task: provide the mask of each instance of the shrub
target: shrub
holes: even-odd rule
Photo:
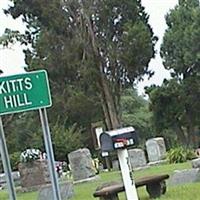
[[[20,161],[20,157],[21,153],[19,152],[15,152],[11,154],[10,157],[10,161],[12,169],[13,171],[14,169],[14,171],[18,169],[18,165]]]
[[[190,149],[186,149],[182,147],[176,147],[178,148],[174,148],[169,151],[168,151],[167,155],[167,159],[169,162],[170,163],[178,163],[187,162],[185,161],[190,160],[196,157],[194,151]]]
[[[73,125],[67,128],[63,125],[62,125],[57,124],[52,127],[52,141],[55,148],[55,156],[56,160],[66,160],[67,158],[68,153],[82,147],[84,147],[84,143],[85,139],[84,135],[81,134],[81,129],[78,128],[76,124]]]
[[[192,150],[190,149],[186,149],[187,159],[187,160],[191,160],[195,158],[197,158],[197,157],[196,153]]]

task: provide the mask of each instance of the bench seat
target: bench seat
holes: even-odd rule
[[[169,177],[168,173],[163,175],[158,175],[143,177],[135,181],[135,184],[136,188],[143,186],[146,186],[146,189],[150,196],[150,198],[156,198],[160,196],[166,192],[166,186],[165,179],[168,179]],[[101,200],[118,200],[118,193],[121,192],[125,191],[125,189],[123,183],[113,182],[109,182],[111,183],[105,183],[97,188],[94,194],[92,195],[95,197],[100,197]]]

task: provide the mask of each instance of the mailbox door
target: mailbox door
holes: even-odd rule
[[[103,132],[100,136],[100,138],[101,148],[102,152],[108,152],[114,150],[113,145],[112,139],[111,138],[108,134],[104,133]]]

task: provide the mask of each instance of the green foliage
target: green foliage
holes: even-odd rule
[[[68,120],[70,124],[78,123],[77,124],[78,126],[88,128],[92,122],[95,122],[102,118],[102,112],[100,103],[98,98],[94,96],[88,96],[81,91],[74,91],[68,98],[66,104],[66,111],[68,116]]]
[[[182,75],[186,77],[197,74],[199,72],[200,56],[200,47],[198,44],[200,37],[200,19],[199,21],[200,13],[200,6],[198,0],[185,0],[178,3],[180,4],[174,8],[176,9],[171,10],[169,14],[166,17],[166,21],[168,28],[165,34],[163,39],[163,43],[161,47],[161,55],[164,61],[164,66],[168,69],[172,69],[173,76],[179,77],[179,79]]]
[[[141,4],[141,0],[133,1],[127,0],[93,1],[89,0],[83,1],[65,1],[55,0],[46,2],[46,0],[23,1],[19,0],[10,0],[13,4],[4,12],[15,19],[21,16],[26,25],[25,33],[20,35],[18,32],[12,31],[7,29],[0,42],[5,45],[16,40],[26,45],[24,50],[26,63],[30,70],[40,68],[44,68],[48,69],[53,100],[53,106],[49,114],[50,124],[53,129],[55,139],[54,143],[56,151],[56,157],[59,159],[64,159],[69,151],[80,145],[79,134],[72,134],[70,130],[65,130],[66,127],[71,127],[75,123],[85,133],[83,141],[87,140],[86,144],[90,146],[90,123],[97,121],[103,121],[102,118],[106,116],[102,107],[106,105],[111,105],[112,99],[117,108],[121,106],[118,105],[121,94],[121,86],[132,85],[136,78],[140,78],[145,74],[151,75],[151,71],[148,68],[148,63],[155,53],[154,48],[157,39],[148,23],[148,16]],[[23,149],[31,144],[35,147],[42,149],[43,145],[38,120],[32,119],[31,115],[26,114],[18,118],[12,124],[8,124],[8,129],[9,147],[14,152]],[[118,115],[117,109],[111,109],[111,116]],[[109,90],[105,91],[102,82],[107,83]],[[110,99],[103,98],[108,91]],[[67,135],[68,131],[70,136],[74,135],[74,138]],[[74,144],[71,138],[76,139]]]
[[[16,41],[20,41],[23,45],[23,37],[20,33],[19,31],[13,31],[7,28],[6,28],[4,32],[4,35],[0,37],[0,44],[5,47],[9,46],[9,44],[12,44],[16,42]]]
[[[20,161],[20,156],[21,152],[15,152],[9,155],[11,167],[13,171],[18,170],[18,164]],[[0,161],[0,173],[4,172],[3,171],[3,164],[1,159]]]
[[[140,96],[138,96],[137,91],[132,88],[131,88],[124,90],[121,99],[121,103],[122,121],[124,126],[133,126],[139,132],[138,136],[140,137],[140,141],[145,141],[145,139],[153,136],[152,123],[151,124],[152,118],[152,113],[149,111],[148,106],[148,101],[147,101]]]
[[[153,86],[147,89],[151,103],[150,107],[153,112],[153,121],[158,132],[168,129],[172,132],[176,133],[177,138],[179,143],[192,146],[197,147],[200,141],[200,137],[194,134],[199,131],[200,116],[199,114],[200,100],[199,102],[200,94],[200,52],[200,46],[198,42],[200,39],[200,5],[198,0],[181,0],[176,7],[167,14],[166,21],[168,28],[165,33],[161,47],[161,56],[163,60],[164,67],[170,70],[172,79],[168,81],[165,80],[161,86]]]
[[[99,97],[102,89],[100,86],[100,74],[103,73],[106,79],[110,82],[115,97],[120,94],[120,85],[129,84],[144,74],[152,74],[148,69],[148,63],[155,53],[154,48],[157,39],[148,23],[148,16],[145,12],[140,1],[133,1],[125,0],[122,2],[118,0],[106,1],[93,1],[89,0],[85,1],[68,1],[60,2],[60,0],[50,1],[47,5],[45,0],[36,0],[32,2],[26,1],[16,0],[10,8],[4,12],[15,18],[22,16],[23,21],[27,24],[27,29],[23,37],[32,45],[32,49],[27,48],[24,52],[26,56],[26,62],[31,69],[43,67],[48,68],[51,80],[62,86],[62,91],[68,84],[77,87],[81,87],[87,90],[88,85],[94,85],[93,92],[97,92]],[[4,35],[8,35],[6,31]]]
[[[10,161],[11,167],[13,171],[18,170],[18,165],[20,161],[20,158],[21,152],[15,152],[11,154],[10,153],[9,159],[10,157]]]
[[[68,153],[77,149],[85,146],[85,140],[88,138],[84,137],[84,136],[79,128],[78,129],[75,123],[73,126],[66,128],[64,125],[56,124],[52,127],[51,133],[52,131],[53,142],[55,153],[56,160],[62,161],[63,160],[67,160],[67,157]]]
[[[168,153],[167,154],[167,159],[169,162],[170,163],[182,163],[188,161],[186,160],[190,160],[196,157],[194,151],[190,149],[186,149],[182,147],[178,147],[176,148],[170,149]]]
[[[32,112],[27,112],[23,113],[15,114],[9,116],[5,116],[4,121],[5,130],[6,134],[8,148],[10,153],[12,154],[12,153],[20,151],[21,152],[28,148],[37,148],[43,150],[43,141],[42,139],[43,137],[41,125],[39,118],[39,113],[36,111],[30,111]]]

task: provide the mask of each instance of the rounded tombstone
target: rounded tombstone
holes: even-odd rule
[[[146,148],[148,156],[149,162],[153,162],[162,160],[163,159],[164,159],[166,153],[166,149],[165,145],[164,138],[160,137],[156,137],[158,138],[153,138],[146,141]]]

